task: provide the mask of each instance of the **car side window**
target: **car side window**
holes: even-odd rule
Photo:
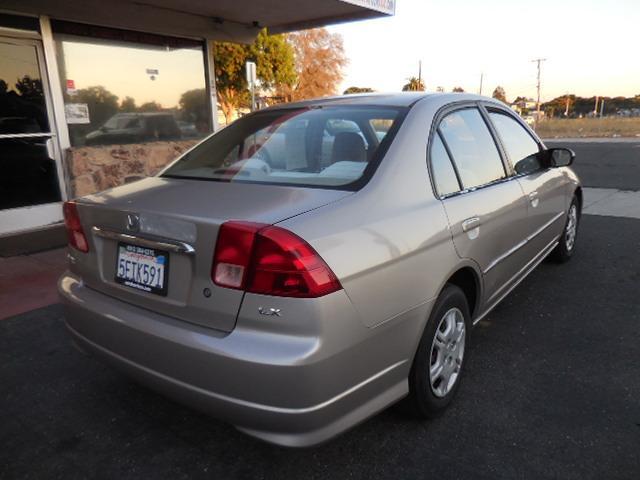
[[[496,112],[490,112],[489,115],[492,122],[513,165],[515,171],[519,174],[527,174],[532,173],[541,169],[542,165],[538,157],[539,145],[525,129],[525,128],[512,118],[505,114]]]
[[[449,114],[442,119],[439,126],[439,130],[448,148],[454,162],[464,189],[472,188],[484,185],[506,177],[506,173],[498,149],[488,128],[478,109],[474,108],[467,108]]]
[[[431,170],[435,187],[439,196],[445,196],[457,192],[461,190],[457,177],[450,158],[438,133],[436,133],[433,138],[430,152]]]

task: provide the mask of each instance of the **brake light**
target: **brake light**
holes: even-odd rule
[[[212,279],[217,285],[244,290],[248,292],[276,296],[312,298],[319,297],[341,289],[341,285],[335,275],[315,250],[301,238],[291,232],[280,227],[254,223],[229,221],[221,226],[217,241],[212,270]]]
[[[63,203],[63,212],[68,238],[68,242],[70,246],[82,252],[87,253],[89,250],[89,246],[80,221],[76,203],[72,201],[68,201]]]

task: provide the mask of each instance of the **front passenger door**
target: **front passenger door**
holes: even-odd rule
[[[566,202],[565,179],[561,171],[542,165],[539,155],[540,145],[524,127],[508,113],[497,110],[489,110],[489,116],[499,137],[505,151],[514,169],[527,200],[528,216],[527,234],[528,240],[526,248],[532,259],[553,242],[562,230],[565,220],[564,214],[567,207]]]
[[[431,142],[431,169],[435,187],[447,214],[454,244],[459,257],[475,260],[483,274],[484,286],[484,303],[491,303],[508,287],[526,262],[520,247],[526,237],[527,205],[520,186],[509,174],[494,140],[482,115],[477,107],[467,107],[448,114],[443,117]],[[456,177],[447,172],[449,163]]]

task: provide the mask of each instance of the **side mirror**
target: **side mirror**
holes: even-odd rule
[[[563,167],[570,166],[573,162],[575,158],[575,153],[571,149],[565,148],[552,148],[546,151],[548,158],[550,167]]]

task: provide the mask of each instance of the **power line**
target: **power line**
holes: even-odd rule
[[[538,58],[531,61],[537,64],[537,92],[536,115],[535,120],[534,127],[536,130],[539,121],[540,113],[540,102],[541,80],[541,63],[547,60],[544,58]]]

